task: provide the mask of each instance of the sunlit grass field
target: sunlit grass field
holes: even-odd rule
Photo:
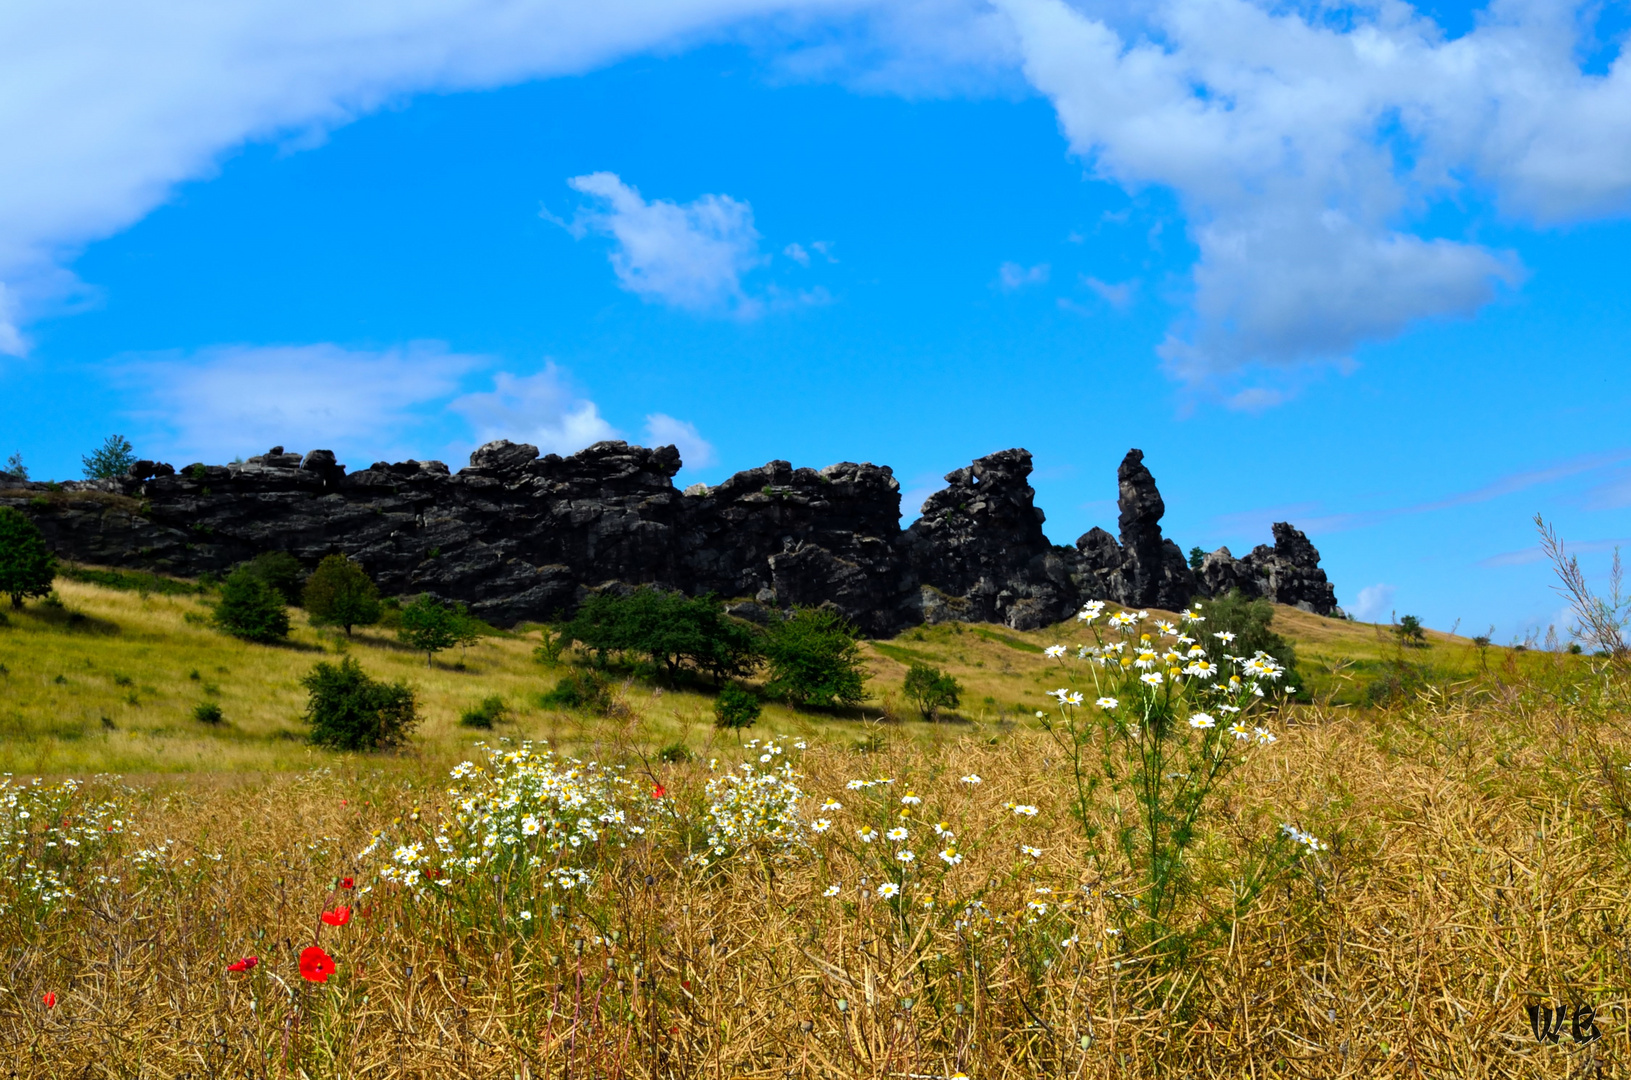
[[[1075,818],[1063,745],[1033,715],[1058,708],[1045,692],[1082,675],[1042,654],[1048,644],[1078,645],[1079,625],[1028,634],[987,626],[925,627],[867,647],[874,700],[852,713],[795,712],[773,704],[743,738],[713,730],[708,693],[630,677],[614,718],[541,708],[533,699],[566,671],[534,660],[539,629],[492,635],[429,666],[379,631],[349,641],[301,626],[289,647],[239,645],[201,623],[201,600],[61,583],[62,609],[35,604],[0,629],[0,751],[14,774],[124,774],[70,790],[0,791],[1,884],[0,1068],[20,1077],[1145,1077],[1624,1077],[1631,953],[1631,743],[1628,678],[1597,658],[1487,648],[1431,632],[1429,648],[1404,650],[1385,629],[1279,610],[1274,629],[1294,641],[1312,703],[1267,707],[1256,717],[1278,740],[1251,750],[1201,818],[1181,904],[1157,936],[1141,930],[1139,872],[1109,839],[1128,808],[1106,793]],[[427,719],[409,747],[391,755],[336,755],[303,744],[301,674],[344,647],[373,675],[411,682]],[[581,878],[502,859],[441,886],[425,858],[442,844],[484,858],[483,825],[463,840],[457,821],[507,803],[480,795],[505,775],[531,775],[542,787],[513,789],[524,811],[541,789],[583,804],[593,839],[562,853]],[[928,724],[900,696],[912,660],[941,665],[965,684],[957,715]],[[514,718],[488,733],[459,726],[458,713],[491,693],[505,696]],[[540,739],[602,768],[501,756],[524,739]],[[729,810],[725,774],[775,776],[744,809]],[[802,827],[779,837],[765,831],[778,792],[802,806]],[[326,982],[301,977],[301,954],[316,946],[335,963]],[[1379,696],[1369,687],[1407,668],[1428,681]],[[1527,1008],[1565,1009],[1537,1040]],[[222,706],[219,729],[191,719],[202,700]],[[725,818],[746,829],[713,854]],[[1287,844],[1284,824],[1320,845]],[[658,756],[681,741],[691,761]],[[31,892],[46,865],[58,882]]]

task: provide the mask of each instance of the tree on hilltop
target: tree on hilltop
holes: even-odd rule
[[[11,507],[0,508],[0,594],[9,594],[13,608],[22,608],[24,597],[49,595],[56,571],[56,561],[38,528],[26,515]]]
[[[133,446],[124,436],[115,434],[107,437],[103,444],[89,455],[82,458],[85,476],[89,479],[108,479],[125,475],[135,460]]]

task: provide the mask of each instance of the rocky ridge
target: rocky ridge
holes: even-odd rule
[[[1197,574],[1159,525],[1165,506],[1140,450],[1130,450],[1119,469],[1119,536],[1095,527],[1069,548],[1049,543],[1029,480],[1032,458],[1023,448],[1000,451],[950,473],[911,526],[901,530],[899,485],[888,467],[846,462],[815,470],[776,460],[715,485],[676,490],[672,480],[682,464],[677,449],[601,442],[567,458],[503,440],[480,447],[457,474],[438,461],[381,462],[351,473],[327,450],[288,454],[282,447],[228,466],[140,461],[117,480],[36,484],[0,473],[0,502],[30,514],[63,559],[189,576],[222,571],[263,551],[286,550],[310,566],[332,552],[356,558],[388,594],[427,593],[468,603],[474,612],[501,626],[569,611],[591,590],[648,584],[739,599],[741,613],[763,617],[775,606],[832,604],[873,635],[928,621],[993,621],[1028,630],[1067,618],[1090,598],[1172,610],[1233,588],[1324,615],[1339,610],[1316,548],[1287,522],[1273,525],[1274,541],[1237,560],[1223,547],[1207,556]]]

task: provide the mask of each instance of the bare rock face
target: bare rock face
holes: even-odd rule
[[[1164,504],[1138,450],[1122,462],[1120,539],[1094,528],[1069,549],[1048,542],[1030,483],[1031,455],[1021,448],[994,453],[946,476],[948,487],[928,498],[919,521],[901,531],[899,486],[888,467],[845,462],[814,471],[779,460],[735,475],[716,486],[673,487],[681,460],[676,447],[646,448],[608,440],[566,457],[503,440],[479,448],[458,474],[438,461],[379,462],[352,473],[328,450],[288,453],[281,446],[231,466],[137,462],[124,478],[48,485],[7,478],[0,500],[30,515],[63,558],[189,576],[226,569],[263,551],[286,550],[310,567],[334,552],[357,559],[389,595],[427,593],[468,603],[478,615],[500,625],[565,614],[592,590],[656,584],[697,595],[711,592],[767,619],[774,607],[830,605],[876,636],[924,621],[982,620],[1030,630],[1068,617],[1090,598],[1139,606],[1182,607],[1197,591],[1233,587],[1325,613],[1335,608],[1334,594],[1306,537],[1288,525],[1275,525],[1275,544],[1235,561],[1224,548],[1210,556],[1197,583],[1175,544],[1160,533]]]

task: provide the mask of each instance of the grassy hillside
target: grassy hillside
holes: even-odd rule
[[[311,628],[296,612],[296,632],[285,646],[254,645],[227,637],[208,625],[208,595],[188,585],[152,579],[143,590],[113,588],[85,580],[59,581],[60,606],[32,602],[0,631],[0,771],[24,774],[231,772],[303,769],[330,756],[306,746],[301,718],[306,696],[298,681],[318,661],[350,653],[375,677],[407,680],[419,694],[425,721],[408,751],[376,760],[440,763],[464,754],[483,737],[541,738],[590,752],[612,742],[656,749],[678,742],[703,755],[737,740],[712,730],[712,698],[705,687],[670,687],[654,680],[624,679],[621,691],[628,709],[615,721],[540,706],[536,700],[568,669],[536,662],[537,628],[493,633],[471,647],[439,655],[433,667],[379,628],[359,628],[353,637]],[[880,739],[933,742],[974,732],[993,738],[1034,723],[1034,711],[1049,706],[1044,692],[1060,684],[1056,664],[1042,654],[1049,644],[1080,645],[1083,633],[1074,622],[1034,633],[959,624],[915,628],[890,641],[865,643],[873,697],[866,707],[845,713],[801,712],[768,703],[759,730],[877,746]],[[1483,654],[1469,641],[1430,631],[1428,649],[1400,649],[1386,628],[1323,618],[1279,607],[1273,627],[1293,642],[1315,701],[1366,704],[1379,680],[1408,690],[1425,680],[1453,681],[1510,655],[1498,648]],[[964,685],[963,704],[946,722],[925,725],[899,691],[912,662],[930,663],[953,674]],[[459,713],[494,693],[505,698],[513,718],[490,734],[459,726]],[[225,722],[211,726],[193,719],[193,710],[204,701],[219,704]]]

